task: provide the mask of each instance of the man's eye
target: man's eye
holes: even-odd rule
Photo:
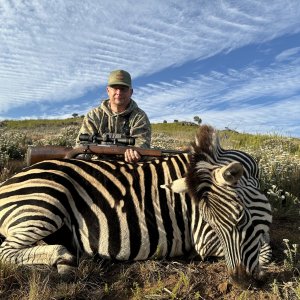
[[[127,87],[111,87],[113,91],[114,90],[115,91],[120,90],[122,92],[126,92],[130,89]]]

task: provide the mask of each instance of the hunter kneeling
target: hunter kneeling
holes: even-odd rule
[[[131,77],[129,73],[123,70],[115,70],[110,73],[106,90],[109,98],[105,100],[97,107],[88,112],[84,119],[76,141],[76,147],[80,147],[81,143],[80,138],[82,134],[100,137],[107,136],[111,139],[114,139],[122,137],[135,137],[135,146],[142,148],[149,148],[151,141],[151,127],[150,122],[145,112],[139,108],[136,102],[131,97],[133,93]],[[128,147],[124,153],[124,158],[126,162],[138,162],[141,158],[141,153],[130,147]],[[82,158],[88,158],[87,156]]]

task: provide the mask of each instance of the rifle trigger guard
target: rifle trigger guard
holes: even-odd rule
[[[90,149],[89,145],[86,145],[86,147],[83,152],[85,153],[83,154],[91,153],[92,151]]]
[[[91,151],[89,145],[86,145],[85,149],[83,150],[78,148],[74,148],[70,151],[63,157],[66,159],[72,159],[76,158],[77,155],[84,154],[93,154],[93,151]]]

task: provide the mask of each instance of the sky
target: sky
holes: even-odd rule
[[[191,0],[187,1],[171,0],[118,0],[0,0],[0,120],[13,119],[57,119],[70,117],[74,114],[83,115],[107,97],[106,90],[107,81],[110,71],[118,69],[127,70],[132,75],[134,92],[132,97],[147,114],[151,122],[194,121],[195,116],[201,117],[203,123],[211,125],[218,129],[229,128],[243,133],[274,134],[300,138],[300,0],[234,0]]]

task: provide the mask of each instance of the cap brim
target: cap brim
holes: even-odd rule
[[[126,86],[131,88],[131,85],[127,84],[123,82],[116,82],[108,84],[109,86],[120,85]]]

